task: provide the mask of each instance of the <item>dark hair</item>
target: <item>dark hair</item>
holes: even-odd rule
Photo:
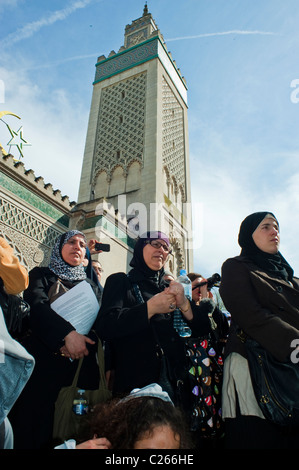
[[[199,278],[203,278],[203,276],[202,275],[198,273],[195,273],[191,272],[193,273],[188,273],[187,275],[192,282],[196,279]]]
[[[106,437],[111,443],[113,449],[133,449],[136,442],[146,434],[150,434],[156,426],[168,425],[172,430],[179,437],[181,449],[188,449],[192,448],[191,440],[185,420],[180,410],[176,408],[170,403],[159,398],[146,396],[147,397],[137,397],[122,401],[118,399],[114,399],[109,402],[97,405],[89,415],[81,432],[78,438],[78,442],[83,442],[91,439],[95,436],[99,437]]]

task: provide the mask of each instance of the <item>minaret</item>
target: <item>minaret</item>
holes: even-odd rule
[[[112,50],[108,57],[100,56],[97,61],[78,199],[74,214],[73,224],[84,230],[89,238],[103,236],[110,238],[110,243],[127,251],[127,266],[130,259],[130,251],[137,236],[148,230],[163,230],[169,234],[174,249],[169,261],[169,269],[176,275],[180,268],[192,269],[193,252],[190,248],[192,235],[187,108],[187,88],[186,83],[175,63],[151,14],[145,4],[143,15],[125,27],[124,44],[117,53]],[[117,248],[117,259],[113,263],[120,261],[123,252]],[[109,266],[114,258],[112,248],[109,255]],[[120,269],[114,266],[114,271]]]

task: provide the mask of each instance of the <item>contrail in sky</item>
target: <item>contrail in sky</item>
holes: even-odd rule
[[[27,67],[23,67],[23,70],[34,70],[46,68],[50,68],[65,64],[65,63],[78,60],[82,60],[90,58],[96,59],[99,55],[98,51],[93,53],[94,54],[89,54],[77,56],[68,57],[57,61],[55,62],[44,63]]]
[[[232,30],[230,31],[219,32],[211,33],[205,33],[197,35],[187,36],[182,37],[172,38],[165,39],[165,43],[182,40],[195,39],[200,38],[220,36],[231,35],[275,35],[278,33],[260,31],[256,30],[251,31],[245,30]],[[66,58],[56,62],[55,63],[41,64],[37,66],[29,67],[30,70],[51,67],[59,65],[69,61],[72,61],[84,59],[92,57],[97,57],[96,53],[90,54]]]
[[[21,28],[5,37],[1,42],[0,40],[0,46],[4,47],[9,46],[32,36],[42,28],[46,26],[52,25],[58,21],[62,21],[65,19],[77,10],[82,9],[88,6],[93,0],[77,0],[64,9],[54,11],[54,12],[36,21],[27,24]]]
[[[182,40],[193,39],[209,37],[221,36],[230,35],[275,35],[276,33],[271,32],[267,32],[255,30],[254,31],[238,30],[233,30],[229,31],[210,33],[205,33],[197,35],[188,36],[173,38],[169,38],[164,41],[167,42]]]

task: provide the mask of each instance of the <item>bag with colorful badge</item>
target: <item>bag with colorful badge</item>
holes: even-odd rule
[[[186,352],[189,364],[189,377],[192,394],[191,430],[198,432],[203,438],[220,438],[223,434],[223,423],[221,413],[221,393],[223,373],[223,364],[222,353],[213,343],[211,336],[204,338],[191,338],[186,340]]]

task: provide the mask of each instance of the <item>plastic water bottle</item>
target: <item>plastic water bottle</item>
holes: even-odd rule
[[[88,410],[88,402],[87,398],[85,394],[85,390],[81,389],[79,390],[78,390],[74,398],[73,403],[73,412],[77,415],[81,416],[87,414]]]
[[[191,330],[185,321],[183,315],[179,309],[175,309],[174,313],[173,322],[174,327],[178,333],[182,337],[190,337],[192,333]],[[179,282],[183,285],[184,289],[185,296],[190,300],[192,299],[192,283],[187,275],[186,270],[180,270],[180,274],[178,278],[177,277],[177,282]]]

